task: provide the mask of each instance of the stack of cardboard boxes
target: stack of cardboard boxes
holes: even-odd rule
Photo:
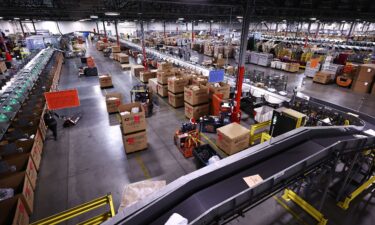
[[[0,61],[0,73],[2,74],[6,72],[7,70],[6,64],[5,61]]]
[[[364,64],[359,67],[359,68],[358,72],[354,79],[352,86],[352,90],[355,92],[360,93],[370,93],[375,94],[374,80],[375,74],[375,64]]]
[[[107,110],[108,113],[117,113],[118,111],[118,106],[120,106],[122,102],[122,94],[120,93],[107,93],[105,97]]]
[[[313,81],[317,83],[326,84],[330,83],[333,79],[334,78],[334,74],[328,71],[321,71],[317,72],[314,76]]]
[[[209,98],[212,99],[212,95],[218,93],[223,94],[223,99],[229,99],[230,95],[230,85],[226,83],[222,82],[218,82],[220,83],[208,83],[207,86],[209,89]]]
[[[149,79],[156,78],[157,72],[157,70],[152,70],[148,71],[141,71],[140,74],[140,80],[144,83],[148,83]]]
[[[146,149],[148,146],[147,140],[146,123],[145,112],[140,102],[136,102],[134,103],[125,104],[118,106],[121,119],[121,128],[123,139],[124,148],[126,153],[130,153]]]
[[[190,119],[192,118],[197,119],[198,119],[203,116],[209,114],[209,106],[208,89],[206,86],[202,85],[191,85],[184,88],[185,113],[185,116]]]
[[[140,72],[144,71],[144,66],[140,65],[132,65],[131,68],[132,73],[135,77],[139,78],[140,76]]]
[[[157,85],[158,94],[162,97],[168,97],[168,78],[176,75],[176,71],[174,67],[173,69],[173,64],[168,62],[163,62],[158,65],[157,77],[158,87]]]
[[[121,50],[120,46],[113,46],[111,47],[112,53],[120,53],[121,51]]]
[[[101,88],[112,88],[113,86],[112,79],[111,75],[107,74],[103,74],[99,76],[100,89]]]
[[[170,77],[168,80],[168,96],[169,104],[174,107],[176,108],[183,107],[184,105],[184,90],[185,86],[189,85],[190,79],[189,81],[189,77],[185,76],[173,76],[175,77]]]

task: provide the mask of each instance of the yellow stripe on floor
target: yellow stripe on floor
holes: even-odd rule
[[[142,156],[138,153],[136,153],[136,160],[139,165],[140,166],[143,173],[146,179],[150,179],[151,177],[151,176],[141,157]]]

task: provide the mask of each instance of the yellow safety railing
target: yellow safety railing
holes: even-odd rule
[[[261,143],[262,143],[271,139],[271,135],[267,134],[269,133],[264,132],[262,133],[261,134]]]
[[[349,208],[349,206],[350,202],[354,200],[355,198],[372,185],[375,181],[375,176],[372,176],[372,177],[360,186],[347,197],[343,200],[345,201],[339,201],[337,205],[341,208],[345,210]]]
[[[109,207],[109,211],[94,217],[78,224],[79,225],[97,225],[102,223],[111,217],[115,216],[115,212],[113,202],[112,195],[108,193],[108,195],[101,197],[86,203],[82,204],[70,209],[38,221],[30,224],[33,225],[51,225],[58,224],[71,219],[100,207],[108,205]]]
[[[267,127],[271,125],[271,120],[269,120],[264,122],[256,124],[250,126],[250,145],[254,145],[256,140],[257,140],[261,139],[262,133]],[[262,132],[258,132],[261,131],[263,131]]]
[[[285,189],[282,197],[285,201],[289,201],[291,200],[311,216],[318,221],[318,225],[326,225],[328,221],[321,212],[307,202],[290,189]]]

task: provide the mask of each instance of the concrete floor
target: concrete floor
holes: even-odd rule
[[[94,45],[88,44],[88,54],[94,57],[100,73],[111,73],[115,88],[100,90],[98,77],[78,77],[78,68],[81,64],[79,59],[67,59],[63,66],[59,89],[77,88],[80,96],[81,106],[74,109],[62,110],[57,113],[64,115],[71,115],[77,112],[83,112],[83,117],[76,126],[69,128],[59,127],[58,142],[49,138],[45,143],[43,157],[35,194],[34,206],[35,210],[31,220],[35,221],[112,192],[116,210],[119,205],[122,192],[125,185],[131,183],[147,179],[172,181],[181,176],[197,169],[193,159],[185,159],[175,146],[172,138],[173,134],[183,121],[187,121],[184,115],[184,108],[176,109],[168,105],[167,100],[157,97],[157,104],[154,108],[154,115],[147,119],[147,131],[149,147],[147,150],[127,155],[124,151],[119,124],[116,115],[108,115],[105,105],[104,96],[106,92],[121,92],[124,96],[124,102],[130,102],[130,90],[133,85],[140,82],[128,72],[122,71],[118,62],[103,57],[101,52],[96,51]],[[334,87],[334,85],[324,86],[312,83],[311,80],[307,80],[303,88],[304,92],[312,96],[335,102],[348,107],[357,107],[364,112],[375,116],[375,97],[361,96],[354,94],[347,90]],[[293,224],[297,222],[272,198],[249,212],[249,216],[235,220],[231,224],[264,224]],[[298,81],[305,78],[300,74],[287,74],[292,78]],[[354,224],[370,224],[366,218],[365,223],[359,222]],[[364,98],[363,104],[359,104],[358,100]],[[368,217],[370,221],[374,219],[374,215]],[[69,224],[73,224],[79,220],[72,220]],[[249,64],[249,68],[257,67]],[[83,218],[89,218],[90,214]],[[258,67],[268,70],[268,68]]]

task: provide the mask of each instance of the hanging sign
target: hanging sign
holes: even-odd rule
[[[68,90],[52,92],[45,92],[44,94],[45,96],[48,109],[53,110],[75,107],[80,106],[80,102],[77,89],[71,89],[73,90]]]
[[[224,81],[224,70],[212,70],[210,71],[209,72],[209,77],[208,82],[214,83],[216,82],[220,82]]]

